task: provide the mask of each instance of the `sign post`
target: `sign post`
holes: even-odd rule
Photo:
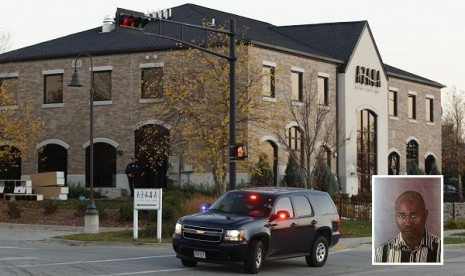
[[[134,191],[134,199],[133,222],[133,235],[134,239],[138,239],[138,210],[157,210],[157,238],[159,242],[161,242],[162,226],[162,188],[156,189],[139,189],[135,188]]]

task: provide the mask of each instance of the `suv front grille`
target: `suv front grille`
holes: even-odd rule
[[[207,228],[189,225],[183,225],[183,237],[187,239],[189,239],[201,241],[214,242],[220,242],[223,234],[223,229],[213,228]]]

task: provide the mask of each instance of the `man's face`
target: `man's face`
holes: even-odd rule
[[[428,212],[421,203],[419,199],[410,197],[399,198],[395,208],[397,225],[404,239],[416,239],[423,236],[425,229],[425,224],[427,217]]]

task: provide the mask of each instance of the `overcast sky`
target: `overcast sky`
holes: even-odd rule
[[[8,0],[1,3],[0,34],[8,33],[10,37],[10,50],[20,48],[85,30],[101,25],[105,15],[114,15],[117,7],[144,12],[173,7],[187,3],[191,3],[271,23],[279,26],[288,25],[368,20],[382,58],[383,62],[438,82],[448,86],[442,91],[449,92],[454,86],[459,90],[465,90],[465,1],[459,0],[327,0],[322,1],[310,0],[182,0],[82,0],[77,1],[61,0]]]

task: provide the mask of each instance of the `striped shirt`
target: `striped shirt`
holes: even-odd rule
[[[401,233],[385,243],[377,247],[375,253],[375,262],[399,263],[404,262],[416,263],[421,262],[441,262],[441,239],[435,235],[426,231],[425,235],[418,246],[416,248],[412,249],[406,244],[402,237]]]

